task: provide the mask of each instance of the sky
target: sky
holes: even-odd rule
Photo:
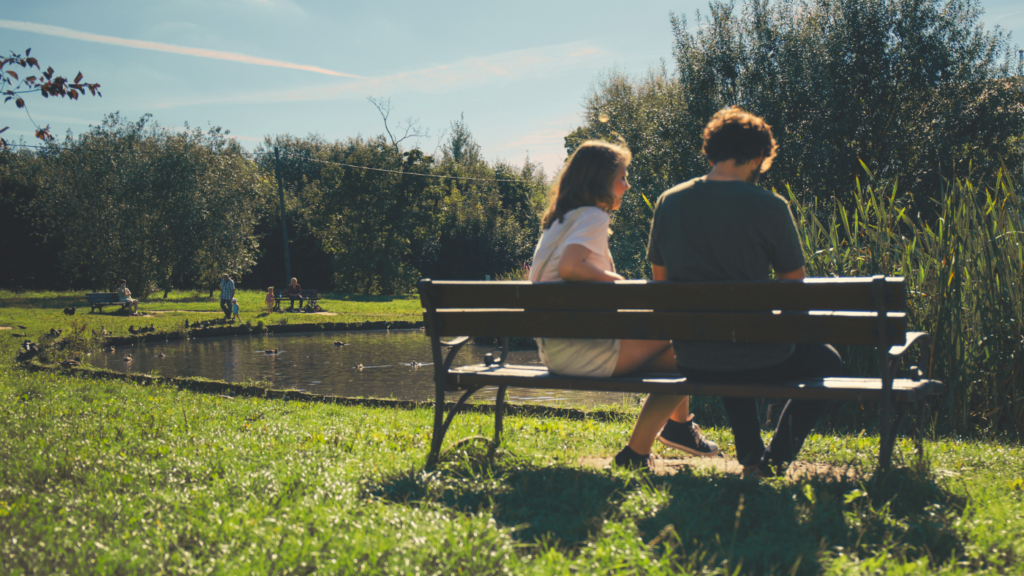
[[[100,123],[105,114],[117,111],[129,121],[148,113],[163,127],[223,127],[250,150],[269,135],[320,136],[330,141],[384,133],[383,119],[367,97],[390,98],[392,131],[411,118],[430,136],[404,142],[432,153],[448,133],[452,122],[463,118],[487,158],[521,165],[527,157],[553,176],[566,158],[562,139],[582,122],[583,101],[594,82],[611,69],[639,75],[663,62],[673,69],[670,12],[685,16],[693,27],[697,11],[709,12],[706,0],[573,1],[520,0],[516,2],[378,2],[282,0],[124,0],[5,2],[0,18],[0,53],[23,52],[28,47],[43,66],[69,78],[82,71],[85,81],[101,83],[102,98],[85,96],[76,102],[30,95],[25,101],[35,122],[62,137],[68,130],[77,135]],[[1012,43],[1024,45],[1024,5],[1017,0],[981,1],[985,28],[999,26],[1012,33]],[[5,139],[35,144],[33,122],[11,102],[0,107],[0,127],[9,126]]]

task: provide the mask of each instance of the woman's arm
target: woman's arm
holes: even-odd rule
[[[569,244],[564,250],[559,261],[558,270],[560,277],[566,281],[607,281],[624,280],[623,276],[611,271],[603,271],[586,260],[593,252],[581,244]]]

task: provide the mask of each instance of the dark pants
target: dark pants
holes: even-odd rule
[[[221,299],[220,304],[221,308],[224,313],[226,318],[230,319],[232,316],[232,303],[230,299]]]
[[[290,308],[294,308],[294,304],[295,300],[299,300],[299,308],[301,309],[302,308],[304,299],[301,295],[291,295],[289,296],[290,300]]]
[[[767,451],[760,436],[760,423],[755,398],[731,398],[723,397],[722,400],[733,431],[738,461],[744,465],[756,465],[763,454],[774,466],[794,460],[806,437],[828,407],[830,402],[819,400],[788,400],[780,415],[779,422]],[[770,384],[796,380],[803,378],[812,379],[839,376],[842,366],[842,360],[839,354],[830,344],[797,344],[794,354],[780,364],[762,368],[733,371],[704,371],[680,368],[683,375],[697,381],[713,383],[729,383],[752,382]]]

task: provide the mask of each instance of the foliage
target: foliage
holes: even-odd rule
[[[44,98],[55,97],[65,97],[75,100],[87,91],[94,96],[101,96],[99,90],[100,84],[83,82],[83,76],[80,71],[71,82],[63,76],[55,76],[53,68],[49,67],[38,75],[31,75],[21,78],[18,73],[10,68],[18,66],[31,72],[32,68],[42,70],[36,58],[30,56],[31,49],[26,49],[24,56],[13,52],[8,57],[0,59],[0,93],[4,98],[4,103],[14,100],[16,107],[28,111],[22,94],[38,91]],[[36,126],[35,138],[50,142],[55,138],[50,134],[49,125],[42,127]],[[0,150],[9,144],[0,137]],[[0,133],[7,131],[8,127],[0,128]],[[4,66],[9,67],[5,72]]]
[[[1024,330],[1024,245],[1021,238],[1024,207],[1020,184],[1024,171],[999,174],[989,182],[966,180],[949,181],[941,190],[938,220],[932,221],[907,209],[912,200],[893,183],[869,173],[869,185],[855,188],[852,206],[801,203],[791,191],[808,260],[809,276],[864,276],[881,274],[905,277],[908,284],[912,329],[930,332],[934,337],[932,375],[946,384],[947,390],[941,412],[936,413],[946,427],[960,431],[988,429],[1024,434]],[[864,356],[856,354],[846,362],[856,371],[870,371]]]
[[[663,67],[635,79],[614,71],[599,79],[585,102],[584,124],[565,140],[569,152],[585,138],[623,138],[634,151],[633,198],[625,202],[611,247],[617,263],[631,277],[647,272],[642,257],[650,213],[640,194],[653,201],[665,188],[704,174],[708,167],[701,151],[703,125],[718,108],[737,104],[767,118],[779,143],[779,156],[761,181],[769,188],[791,188],[800,198],[837,199],[849,203],[861,160],[885,178],[899,179],[901,191],[914,197],[925,216],[937,213],[942,179],[995,174],[1002,161],[1017,166],[1024,158],[1024,72],[1003,31],[986,31],[980,23],[981,9],[976,0],[882,0],[867,2],[856,0],[749,0],[738,12],[732,3],[712,2],[710,14],[689,27],[686,18],[673,15],[675,74],[670,76]]]
[[[518,271],[530,260],[539,236],[540,224],[539,215],[544,199],[545,189],[543,172],[527,159],[521,169],[500,160],[489,166],[482,158],[480,148],[463,120],[452,122],[449,139],[441,146],[441,157],[433,173],[450,177],[442,179],[441,184],[444,194],[437,237],[427,244],[417,264],[424,276],[436,279],[460,279],[481,280],[486,276],[496,277],[514,270]]]
[[[419,148],[403,150],[387,137],[356,138],[330,143],[314,135],[304,139],[285,136],[266,141],[258,153],[258,162],[267,170],[274,165],[273,147],[278,148],[289,219],[289,235],[316,238],[315,249],[329,254],[335,290],[368,294],[398,294],[408,292],[418,278],[481,279],[486,275],[496,276],[519,267],[532,253],[540,225],[537,215],[543,194],[544,173],[528,160],[520,168],[499,160],[489,165],[464,121],[453,122],[450,138],[442,145],[439,159],[424,154]],[[274,241],[279,229],[269,231],[267,237]]]
[[[49,237],[67,238],[60,259],[66,275],[83,277],[96,287],[111,287],[120,276],[137,295],[145,296],[160,286],[166,289],[172,284],[197,286],[210,284],[224,271],[239,275],[251,268],[258,243],[252,231],[264,212],[271,189],[269,181],[241,153],[240,148],[217,127],[204,133],[197,129],[176,132],[151,123],[148,115],[131,124],[114,114],[78,138],[51,145],[39,155],[45,164],[31,208]]]

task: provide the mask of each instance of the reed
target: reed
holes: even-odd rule
[[[946,394],[932,406],[933,424],[957,432],[1009,433],[1019,438],[1024,429],[1024,384],[1020,363],[1024,350],[1021,327],[1024,318],[1024,254],[1021,232],[1024,203],[1019,193],[1020,174],[1015,177],[1005,167],[990,181],[969,178],[946,181],[937,200],[929,200],[927,207],[900,191],[897,182],[876,179],[865,165],[866,180],[857,183],[852,206],[811,200],[804,202],[788,190],[808,260],[808,276],[865,276],[881,274],[905,277],[908,285],[910,327],[933,334],[931,375],[946,383]],[[876,373],[877,366],[868,350],[852,349],[846,351],[848,371],[855,374]]]

